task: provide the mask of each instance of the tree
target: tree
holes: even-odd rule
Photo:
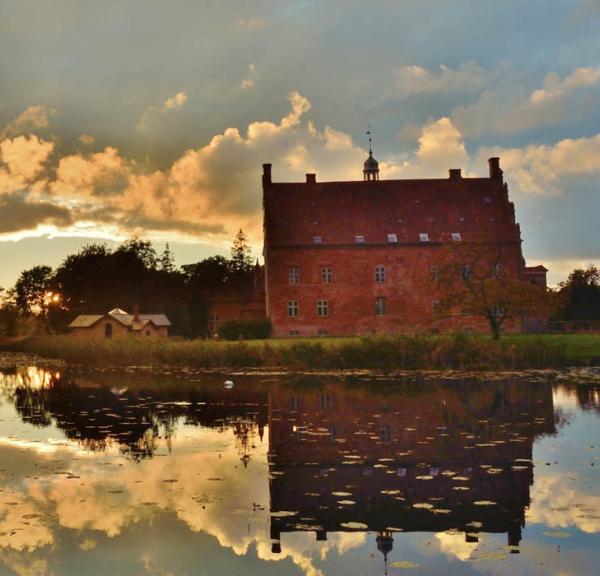
[[[17,332],[17,325],[19,313],[14,301],[14,291],[6,291],[2,288],[0,288],[0,334],[10,337],[15,336]]]
[[[590,265],[585,269],[576,269],[571,272],[567,280],[559,284],[558,292],[559,304],[558,309],[555,315],[558,319],[575,321],[600,320],[600,271],[595,265]]]
[[[48,315],[51,306],[57,304],[60,300],[60,295],[54,291],[54,277],[52,269],[48,266],[36,266],[28,270],[23,271],[16,282],[14,290],[15,296],[15,304],[18,309],[25,314],[35,314],[41,319],[48,333],[52,332],[51,331]]]
[[[459,247],[453,247],[445,260],[448,264],[438,267],[434,280],[440,297],[435,310],[437,318],[457,316],[470,316],[483,318],[488,324],[493,338],[498,340],[506,322],[511,319],[522,319],[527,315],[546,315],[549,307],[548,292],[544,289],[521,280],[515,272],[504,269],[503,261],[509,254],[508,249],[504,249],[500,243],[481,242],[477,243],[465,243]]]
[[[246,273],[250,271],[252,267],[251,249],[246,235],[241,228],[240,228],[233,242],[231,250],[231,268],[234,273]]]
[[[172,251],[171,251],[168,243],[166,243],[165,248],[159,260],[159,270],[163,272],[171,273],[175,271],[175,267],[174,258]]]

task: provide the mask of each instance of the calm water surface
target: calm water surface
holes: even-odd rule
[[[591,575],[600,573],[600,389],[592,387],[552,386],[542,380],[516,383],[509,381],[408,383],[265,376],[209,376],[193,372],[155,373],[144,371],[63,371],[33,366],[0,370],[0,574],[30,575],[201,575],[260,575],[497,574]],[[233,388],[223,385],[231,377]]]

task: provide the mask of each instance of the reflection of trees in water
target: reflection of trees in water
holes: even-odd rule
[[[130,391],[119,382],[119,386],[108,387],[95,385],[79,386],[76,381],[46,372],[43,386],[32,386],[30,380],[17,371],[0,376],[4,395],[12,401],[22,420],[34,426],[45,427],[54,424],[70,439],[78,441],[85,449],[92,451],[104,451],[113,446],[118,446],[121,452],[134,460],[152,457],[158,448],[160,439],[164,441],[169,452],[180,420],[187,425],[214,427],[234,431],[241,459],[246,464],[250,457],[250,449],[257,434],[261,434],[267,414],[261,415],[260,403],[243,403],[229,404],[207,391],[171,387],[166,390],[151,390],[140,388]]]

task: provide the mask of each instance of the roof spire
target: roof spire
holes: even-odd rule
[[[372,181],[379,180],[379,170],[378,163],[373,156],[372,149],[372,144],[371,129],[370,124],[366,133],[369,138],[369,156],[364,163],[363,176],[365,181]]]

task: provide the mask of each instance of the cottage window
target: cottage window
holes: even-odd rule
[[[291,317],[297,317],[299,313],[299,305],[298,301],[288,301],[288,316]]]
[[[472,267],[469,265],[464,265],[462,269],[461,275],[463,280],[466,280],[471,276],[472,272]]]
[[[393,233],[390,233],[387,235],[388,243],[396,243],[398,242],[397,235]]]
[[[322,267],[321,270],[321,277],[322,283],[329,284],[333,282],[333,271],[331,267]]]
[[[355,235],[355,243],[360,244],[365,243],[365,239],[364,235]]]
[[[420,242],[429,242],[429,237],[428,233],[421,233],[420,232],[419,237]]]
[[[104,331],[105,337],[106,338],[112,338],[113,334],[113,328],[112,324],[106,322]]]
[[[377,297],[375,300],[375,311],[376,315],[380,316],[388,314],[387,313],[387,299],[384,297]]]
[[[382,265],[380,265],[375,267],[375,282],[380,284],[385,282],[385,267]]]
[[[300,281],[300,269],[297,267],[290,267],[288,270],[288,283],[291,284],[298,284]]]
[[[327,317],[328,315],[329,309],[328,300],[317,300],[317,315],[320,317]]]
[[[320,236],[313,236],[313,244],[321,244],[322,242],[322,237]]]
[[[452,241],[456,242],[460,242],[462,240],[461,233],[457,232],[453,233],[451,233],[451,235]]]

